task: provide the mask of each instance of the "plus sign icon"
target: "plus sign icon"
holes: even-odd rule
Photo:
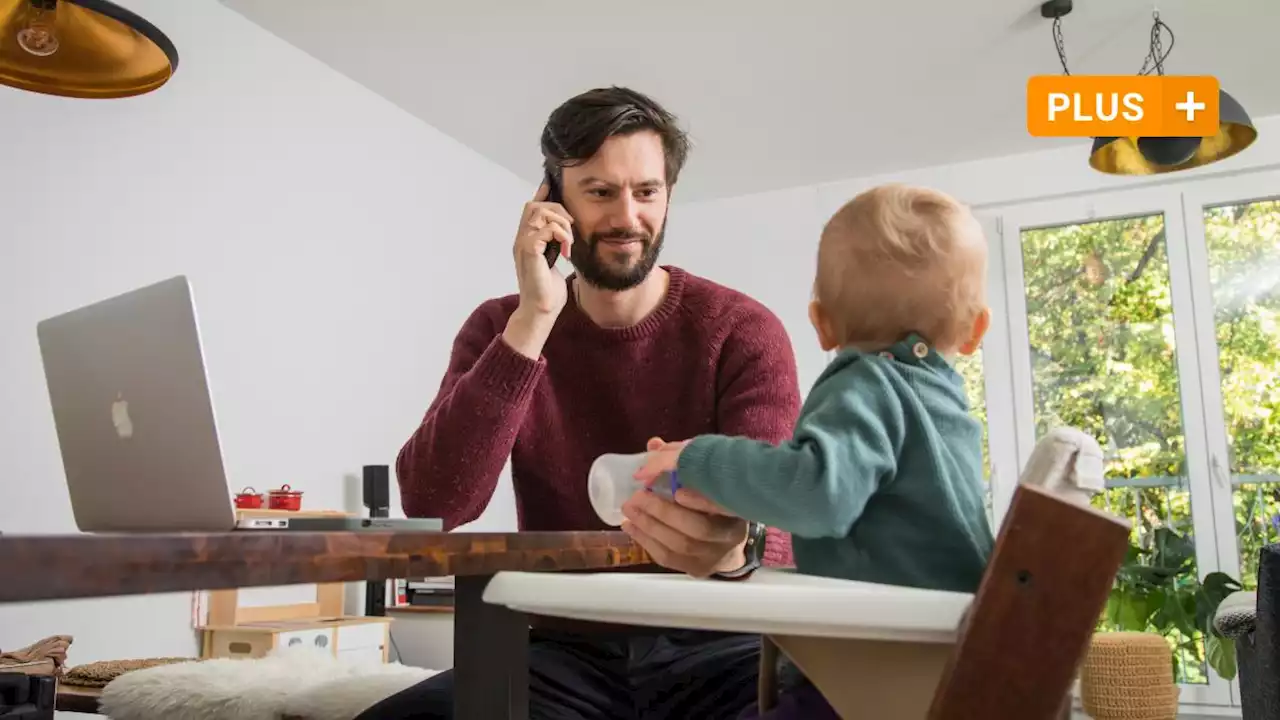
[[[1031,135],[1041,137],[1207,137],[1217,134],[1219,127],[1219,83],[1213,76],[1033,76],[1027,84],[1027,127]]]

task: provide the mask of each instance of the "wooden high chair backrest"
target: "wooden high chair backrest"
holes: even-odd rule
[[[1129,526],[1119,518],[1026,484],[1017,487],[1009,511],[998,533],[994,551],[934,695],[927,720],[1056,720],[1069,711],[1070,689],[1128,547]]]

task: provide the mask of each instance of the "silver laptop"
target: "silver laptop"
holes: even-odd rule
[[[233,530],[238,526],[222,455],[191,287],[185,276],[178,276],[41,321],[37,334],[76,526],[87,532],[212,532]],[[291,530],[385,530],[390,529],[441,530],[440,519],[380,519],[375,525],[362,519],[292,518],[287,524],[263,523],[240,528]]]

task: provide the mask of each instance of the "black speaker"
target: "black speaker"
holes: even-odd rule
[[[56,682],[52,676],[30,676],[18,673],[0,673],[0,720],[53,720],[56,703]]]
[[[370,517],[389,517],[389,466],[383,465],[365,465],[363,469],[363,505],[370,510]]]
[[[389,465],[364,465],[363,470],[363,504],[369,511],[369,516],[375,518],[385,518],[389,516]],[[369,616],[385,616],[387,580],[366,582],[365,614]]]

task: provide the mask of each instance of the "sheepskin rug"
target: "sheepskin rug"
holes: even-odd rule
[[[440,672],[402,665],[351,661],[335,658],[331,652],[310,647],[281,648],[260,659],[217,659],[167,665],[129,672],[115,679],[104,688],[100,702],[101,712],[112,720],[280,720],[293,717],[304,720],[351,720],[372,704]]]

